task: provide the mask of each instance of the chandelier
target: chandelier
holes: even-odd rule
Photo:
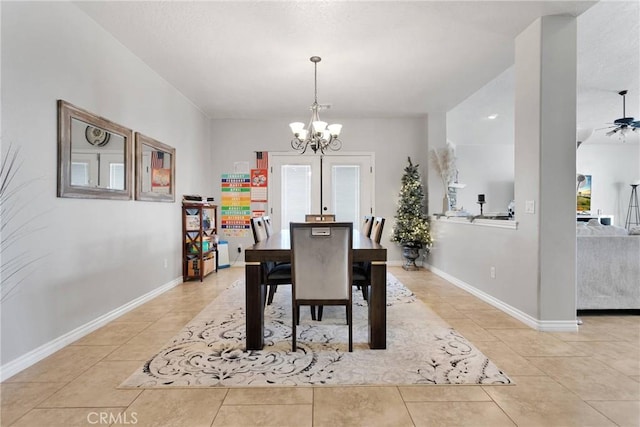
[[[309,147],[315,153],[319,151],[323,154],[328,150],[336,151],[341,149],[342,143],[338,138],[342,128],[342,124],[333,124],[329,125],[325,122],[320,120],[318,111],[321,107],[317,100],[317,65],[322,59],[317,56],[311,56],[310,61],[314,63],[314,82],[315,88],[314,101],[310,108],[312,112],[311,118],[308,127],[304,129],[304,123],[300,122],[294,122],[289,124],[294,137],[291,141],[292,148],[304,154]]]

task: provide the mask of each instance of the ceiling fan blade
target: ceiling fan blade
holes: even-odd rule
[[[635,121],[631,123],[630,122],[630,126],[635,129],[639,129],[640,127],[640,121]]]
[[[622,129],[619,127],[617,128],[612,130],[606,133],[606,136],[611,136],[615,134],[616,133]]]

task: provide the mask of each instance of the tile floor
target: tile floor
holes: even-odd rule
[[[513,386],[444,386],[269,388],[233,389],[153,389],[143,390],[117,389],[118,385],[177,332],[229,284],[243,276],[242,268],[224,269],[207,277],[203,283],[191,282],[180,285],[1,383],[1,426],[68,426],[124,425],[151,426],[333,426],[564,426],[640,426],[640,316],[585,316],[579,333],[539,333],[427,271],[407,272],[396,266],[388,270],[490,358],[517,383]]]

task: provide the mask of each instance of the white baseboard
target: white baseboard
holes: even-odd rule
[[[427,263],[423,266],[439,276],[500,310],[524,323],[534,329],[544,332],[578,332],[578,327],[577,320],[567,321],[547,321],[539,320],[520,310],[507,304],[500,300],[445,272]]]
[[[0,381],[4,381],[23,370],[29,367],[75,341],[85,336],[115,319],[163,293],[180,284],[183,282],[182,275],[156,289],[129,302],[63,335],[7,363],[0,366]]]

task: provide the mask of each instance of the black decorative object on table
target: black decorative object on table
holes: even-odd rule
[[[480,216],[483,216],[483,205],[486,203],[484,194],[478,194],[478,200],[477,202],[480,206]]]

